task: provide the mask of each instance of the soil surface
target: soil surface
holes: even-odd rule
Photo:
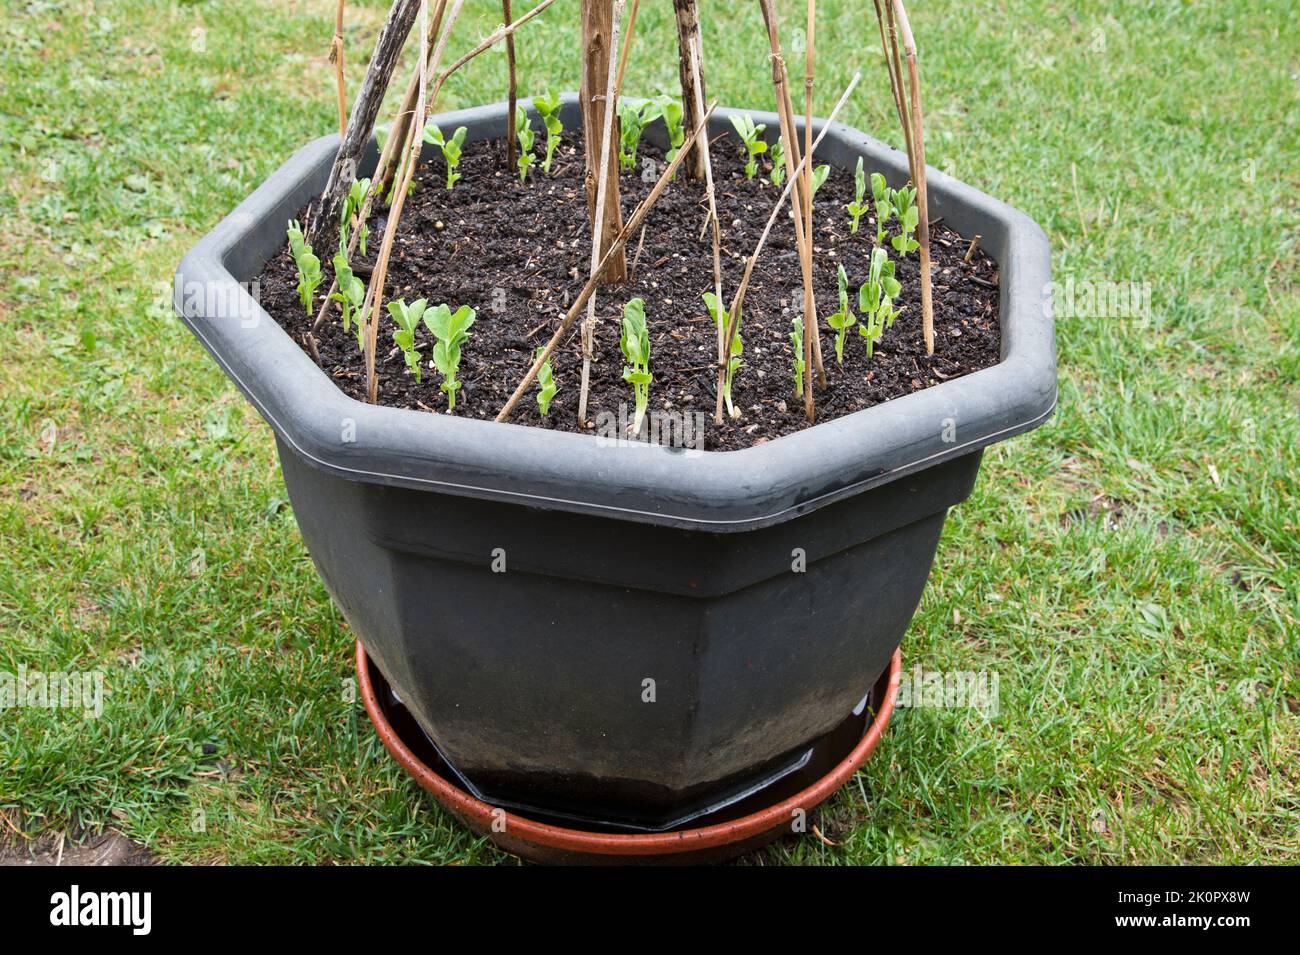
[[[480,142],[466,145],[459,182],[448,192],[441,158],[421,163],[396,239],[384,297],[473,306],[478,316],[463,352],[455,414],[492,419],[528,369],[535,349],[549,340],[590,271],[590,247],[580,144],[568,130],[548,177],[535,165],[525,185],[502,169],[500,143]],[[619,345],[622,307],[632,297],[644,298],[651,343],[650,411],[703,412],[706,449],[735,451],[808,427],[792,378],[791,319],[802,311],[802,279],[791,219],[781,215],[756,266],[743,312],[744,365],[736,374],[732,398],[740,417],[715,426],[717,333],[700,295],[713,288],[711,239],[702,231],[708,206],[703,185],[679,174],[648,215],[639,254],[635,236],[627,246],[630,282],[597,291],[595,349],[588,409],[589,429],[603,412],[632,416],[633,398]],[[840,365],[826,316],[838,310],[837,265],[845,265],[851,308],[857,314],[857,288],[866,280],[875,228],[874,215],[864,216],[857,234],[851,234],[845,205],[853,200],[853,173],[835,169],[815,196],[814,284],[828,388],[815,392],[817,421],[826,421],[997,364],[1000,344],[997,265],[980,250],[965,264],[969,241],[939,222],[931,226],[936,354],[924,355],[917,252],[896,261],[903,311],[869,357],[857,326],[849,328]],[[723,136],[712,147],[722,239],[723,290],[728,306],[780,190],[768,180],[766,163],[755,180],[745,180],[736,137]],[[379,403],[440,413],[448,410],[439,375],[426,360],[419,385],[391,341],[395,325],[385,310],[380,331]],[[582,356],[577,322],[551,359],[558,392],[545,419],[538,413],[536,385],[516,406],[513,422],[576,432]],[[261,304],[301,345],[312,322],[297,299],[295,268],[287,248],[267,264],[260,278]],[[336,309],[317,334],[318,363],[348,395],[365,401],[364,364],[354,336],[344,332]],[[386,222],[386,208],[371,216],[367,254],[354,256],[354,272],[368,282]],[[654,183],[639,169],[620,178],[625,220]],[[333,238],[318,251],[325,276],[315,302],[318,308],[332,278]],[[643,141],[638,159],[662,162],[662,152]],[[415,340],[427,357],[433,338],[422,326]]]

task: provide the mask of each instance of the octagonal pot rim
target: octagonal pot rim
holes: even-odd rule
[[[369,405],[345,395],[260,306],[246,286],[284,241],[284,223],[320,193],[337,148],[337,134],[316,140],[300,149],[192,249],[175,273],[174,303],[181,318],[289,448],[306,463],[345,479],[503,501],[691,530],[737,532],[766,527],[1032,429],[1048,419],[1056,404],[1054,333],[1049,301],[1050,252],[1044,231],[1026,215],[932,168],[927,171],[932,220],[943,218],[963,234],[979,233],[1000,267],[1001,361],[993,366],[743,450],[694,452],[647,444],[601,442],[586,435],[464,417]],[[859,155],[897,184],[907,180],[906,154],[836,122],[818,151],[818,159],[846,167]],[[431,120],[445,126],[466,125],[471,141],[503,134],[508,106],[499,103],[437,115]],[[711,121],[711,134],[730,128],[729,115],[743,112],[775,129],[776,114],[718,108]],[[578,106],[570,93],[565,108],[572,119]]]

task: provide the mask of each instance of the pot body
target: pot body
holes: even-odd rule
[[[782,773],[861,701],[898,646],[921,596],[948,507],[968,496],[979,466],[978,451],[773,526],[736,533],[708,533],[352,481],[317,470],[281,442],[281,465],[298,522],[315,564],[346,620],[445,758],[492,804],[663,828]]]
[[[983,447],[1042,424],[1054,409],[1056,393],[1049,250],[1042,230],[1023,214],[933,169],[928,171],[930,215],[972,236],[999,262],[1002,357],[998,365],[739,452],[692,452],[447,415],[365,405],[347,398],[259,306],[253,280],[285,241],[285,223],[321,193],[338,146],[335,136],[306,145],[198,244],[178,268],[174,298],[181,318],[273,428],[298,524],[326,585],[367,650],[471,792],[497,805],[603,819],[648,830],[672,828],[800,768],[810,742],[845,718],[863,698],[898,646],[923,590],[947,509],[970,494]],[[851,170],[859,158],[898,187],[908,180],[906,156],[848,127],[834,125],[816,158]],[[505,103],[433,117],[444,129],[466,125],[470,141],[501,135],[510,121]],[[731,109],[714,113],[710,136],[730,130]],[[577,103],[566,98],[565,128],[578,128]],[[774,135],[777,116],[751,112]]]

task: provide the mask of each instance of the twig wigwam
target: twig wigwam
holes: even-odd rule
[[[616,254],[622,253],[628,239],[638,228],[674,176],[690,147],[704,131],[716,106],[716,101],[709,105],[699,125],[688,134],[674,159],[667,165],[647,196],[637,207],[603,254],[601,266],[605,265]],[[532,384],[541,366],[550,356],[568,332],[577,316],[583,309],[598,284],[598,278],[589,278],[569,307],[556,332],[535,359],[518,386],[494,419],[499,422],[506,420],[522,396]]]

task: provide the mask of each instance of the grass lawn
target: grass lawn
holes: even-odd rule
[[[1150,313],[1137,319],[1059,316],[1060,410],[1047,427],[990,451],[973,497],[952,512],[922,607],[903,645],[905,666],[997,673],[999,712],[925,708],[900,711],[864,772],[822,809],[820,826],[837,844],[793,839],[750,859],[766,863],[1234,863],[1295,861],[1300,849],[1300,68],[1292,0],[1198,2],[927,1],[912,11],[923,60],[929,162],[1026,211],[1049,232],[1057,281],[1147,283]],[[299,146],[337,126],[326,60],[332,1],[3,0],[0,38],[0,377],[0,672],[104,670],[108,691],[100,720],[66,710],[7,709],[0,720],[0,830],[47,833],[115,828],[169,862],[497,862],[507,859],[454,823],[390,760],[347,692],[354,642],[315,574],[287,503],[269,431],[170,312],[171,276],[183,253]],[[818,45],[822,113],[860,64],[868,75],[843,120],[899,145],[868,3],[821,0]],[[709,91],[727,104],[771,108],[770,76],[756,4],[710,4],[705,17]],[[576,0],[560,0],[518,38],[522,88],[576,87]],[[677,71],[670,4],[644,2],[626,88],[632,95],[674,87]],[[444,91],[447,108],[502,98],[505,56],[487,54]],[[354,94],[387,0],[348,7],[349,98]],[[455,49],[465,49],[498,22],[498,3],[469,0]]]

